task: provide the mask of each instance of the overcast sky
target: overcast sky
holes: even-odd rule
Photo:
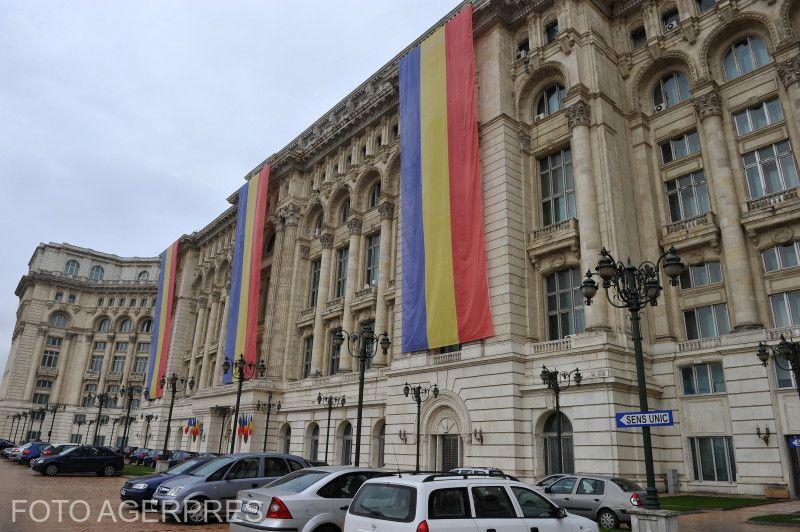
[[[7,360],[18,301],[13,292],[38,242],[66,242],[124,256],[155,256],[179,235],[202,227],[226,208],[225,198],[242,184],[244,174],[293,138],[457,4],[458,0],[187,0],[85,1],[0,0],[0,250],[0,376]]]

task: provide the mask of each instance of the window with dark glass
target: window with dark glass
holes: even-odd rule
[[[771,295],[770,299],[775,327],[782,328],[800,325],[800,291],[791,291]]]
[[[57,302],[61,302],[63,299],[63,293],[59,291],[55,293],[54,301]]]
[[[661,162],[666,164],[681,158],[700,152],[700,138],[696,131],[691,131],[680,136],[663,142],[659,145],[661,149]]]
[[[674,71],[660,78],[653,91],[653,104],[656,111],[669,108],[691,97],[692,93],[687,77],[682,73]]]
[[[441,519],[471,519],[471,512],[469,506],[469,498],[466,488],[446,488],[432,491],[429,496],[428,503],[428,518],[432,520]]]
[[[684,311],[684,319],[687,339],[689,340],[719,336],[730,332],[727,305],[723,303],[714,305],[705,306]]]
[[[545,280],[548,318],[548,335],[550,340],[560,339],[568,335],[579,333],[584,330],[583,301],[580,292],[581,277],[579,268],[574,267],[562,270],[547,276]]]
[[[694,479],[697,481],[736,482],[736,470],[734,453],[731,436],[715,436],[713,437],[695,437],[689,438],[689,445],[691,450]]]
[[[309,293],[309,307],[313,307],[316,306],[320,279],[321,259],[317,259],[312,261],[310,265],[311,269]]]
[[[665,32],[670,31],[677,29],[680,21],[680,17],[677,8],[674,8],[667,11],[661,16],[662,26]]]
[[[646,44],[647,38],[646,31],[644,27],[638,27],[631,32],[630,37],[632,49],[636,49],[640,48]]]
[[[571,148],[566,148],[538,160],[540,184],[542,215],[542,225],[546,226],[561,222],[576,216],[575,192],[571,154]]]
[[[312,359],[313,349],[313,336],[309,336],[304,339],[303,344],[303,379],[309,376],[311,372]]]
[[[721,362],[697,364],[680,368],[684,395],[701,395],[719,393],[726,393],[726,388],[723,369]]]
[[[380,253],[380,234],[375,234],[367,236],[366,241],[365,281],[365,284],[370,285],[376,284],[378,280]]]
[[[103,280],[104,276],[104,269],[98,265],[94,265],[90,270],[89,279],[95,281],[99,281]]]
[[[724,57],[723,63],[726,80],[731,80],[750,72],[764,65],[768,64],[771,60],[763,40],[758,37],[753,36],[749,36],[732,44]]]
[[[546,24],[545,29],[545,42],[550,43],[554,42],[557,37],[559,33],[559,27],[558,20],[554,20]]]
[[[339,218],[341,223],[345,223],[348,221],[350,214],[350,199],[345,199],[342,203],[340,210],[340,214]]]
[[[685,289],[694,288],[722,282],[722,273],[721,266],[718,260],[685,267],[680,277],[680,288]]]
[[[49,401],[49,394],[37,392],[32,395],[32,402],[35,404],[46,405]]]
[[[471,488],[475,511],[475,518],[482,519],[493,519],[516,518],[516,513],[504,486],[476,486]]]
[[[734,114],[734,120],[737,128],[737,132],[740,136],[773,124],[784,121],[784,116],[780,102],[778,98],[768,100]]]
[[[133,373],[138,374],[145,374],[147,369],[148,358],[144,357],[136,357],[134,366]]]
[[[710,211],[710,206],[706,181],[703,169],[677,178],[665,183],[670,213],[671,221],[675,222],[695,217]]]
[[[348,260],[349,256],[349,249],[345,247],[337,250],[336,263],[335,291],[335,298],[339,298],[344,297],[346,289]]]
[[[333,337],[335,333],[331,333],[330,351],[329,372],[330,375],[335,375],[338,371],[340,365],[341,351],[341,346],[337,346],[333,341]]]
[[[713,8],[716,4],[716,0],[697,0],[698,11],[702,13]]]
[[[554,508],[552,504],[537,493],[529,489],[517,486],[511,486],[512,492],[516,498],[521,508],[524,517],[529,518],[541,518],[552,517],[552,513]]]
[[[368,199],[368,208],[373,208],[377,206],[380,200],[381,186],[380,182],[376,182],[371,188],[369,192]]]
[[[103,355],[93,355],[90,360],[89,371],[93,373],[98,373],[102,369]]]
[[[124,368],[125,358],[124,356],[113,356],[112,363],[111,372],[121,374]]]
[[[547,87],[541,91],[537,99],[535,108],[536,112],[536,118],[542,118],[558,111],[561,110],[566,91],[563,85],[556,83]]]
[[[792,188],[798,187],[798,176],[794,158],[788,139],[747,153],[742,156],[748,183],[748,189],[751,200]]]
[[[800,242],[795,241],[786,244],[782,244],[765,250],[761,253],[765,272],[770,272],[797,267],[800,263]]]

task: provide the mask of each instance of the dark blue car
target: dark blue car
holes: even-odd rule
[[[33,459],[38,458],[44,450],[50,446],[50,444],[46,442],[30,442],[19,448],[20,451],[14,460],[21,464],[29,465]]]
[[[211,460],[212,457],[187,460],[163,472],[136,478],[126,481],[120,491],[120,499],[123,501],[131,501],[140,507],[143,501],[152,499],[153,494],[159,485],[174,476],[186,474],[203,464]]]

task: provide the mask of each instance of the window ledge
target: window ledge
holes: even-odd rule
[[[531,261],[535,266],[544,257],[557,251],[565,249],[575,252],[579,251],[579,224],[577,219],[573,218],[572,218],[534,230],[529,233],[527,251]]]
[[[747,133],[737,136],[737,143],[743,143],[756,139],[763,135],[767,135],[777,131],[786,130],[785,117],[784,120],[755,129]],[[749,108],[751,106],[747,106],[745,109]]]
[[[720,335],[715,337],[703,338],[684,341],[677,344],[677,351],[680,352],[696,351],[710,349],[715,349],[721,346],[721,339]]]
[[[727,396],[727,392],[713,392],[715,393],[699,394],[687,394],[681,393],[679,397],[682,399],[700,402],[704,400],[716,399]]]
[[[662,227],[661,234],[661,245],[665,248],[672,246],[679,250],[708,246],[712,247],[717,253],[719,249],[719,229],[715,215],[712,211],[698,216],[669,224]]]
[[[725,281],[719,281],[721,282],[716,282],[684,289],[679,289],[679,295],[687,297],[706,292],[717,290],[723,287]]]
[[[765,231],[788,226],[793,222],[800,220],[800,197],[798,193],[798,188],[792,188],[755,199],[746,201],[746,210],[741,217],[741,222],[754,245],[758,246],[762,235]],[[772,241],[772,235],[768,235],[767,241]]]

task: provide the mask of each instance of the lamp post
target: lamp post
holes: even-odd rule
[[[47,406],[47,411],[52,414],[51,422],[49,428],[47,437],[47,441],[50,441],[54,424],[55,419],[57,412],[65,410],[66,406],[67,405],[59,403],[55,403]]]
[[[340,328],[335,331],[333,338],[333,345],[338,348],[342,346],[347,336],[347,353],[359,361],[359,379],[355,458],[355,467],[359,467],[360,461],[360,454],[363,410],[363,398],[366,364],[377,354],[377,350],[380,346],[385,356],[390,345],[390,341],[387,332],[376,335],[371,327],[362,327],[361,332],[349,332]],[[350,345],[356,349],[355,355]]]
[[[329,440],[331,417],[331,412],[334,405],[344,407],[346,403],[346,399],[344,395],[336,397],[319,393],[317,397],[317,403],[321,405],[324,403],[327,409],[327,422],[325,446],[325,462],[328,463]]]
[[[640,313],[648,304],[655,306],[663,289],[659,277],[659,266],[662,267],[672,286],[677,286],[679,277],[685,268],[674,247],[670,247],[655,263],[648,261],[643,262],[638,266],[634,266],[629,257],[624,264],[615,260],[604,247],[600,253],[601,257],[595,269],[597,275],[601,278],[608,302],[614,307],[628,309],[634,346],[640,411],[649,411],[648,405],[640,324]],[[655,477],[650,428],[646,426],[642,430],[647,486],[644,506],[649,509],[660,509],[660,503],[655,485]],[[588,307],[598,289],[591,271],[588,271],[580,289]]]
[[[259,400],[256,406],[256,410],[266,413],[265,431],[262,452],[266,452],[268,433],[271,413],[274,411],[276,413],[280,411],[281,406],[281,402],[273,403],[272,400],[273,395],[271,391],[268,394],[268,401],[265,403]]]
[[[84,417],[77,419],[73,424],[78,426],[78,443],[81,443],[81,439],[82,433],[81,435],[82,426],[88,423]]]
[[[558,463],[556,473],[563,473],[563,467],[562,430],[562,425],[560,403],[560,393],[570,387],[573,381],[579,387],[582,380],[582,376],[579,369],[577,368],[569,372],[562,372],[560,373],[556,370],[550,370],[543,364],[540,376],[542,381],[555,395],[555,400],[557,431],[557,449]]]
[[[91,392],[87,393],[84,397],[84,406],[92,407],[93,406],[97,406],[98,410],[96,418],[95,427],[92,444],[96,445],[99,427],[100,427],[100,419],[103,409],[108,403],[114,395],[106,391],[98,394]],[[88,432],[87,437],[88,439]]]
[[[130,424],[137,418],[131,418],[130,414],[133,401],[139,399],[143,390],[140,386],[129,385],[119,390],[119,396],[126,398],[126,411],[124,423],[125,423],[123,435],[123,443],[122,447],[128,446],[128,436]]]
[[[41,435],[42,436],[43,423],[47,413],[48,413],[48,407],[40,407],[34,411],[34,419],[37,419],[39,422],[39,427],[37,440],[42,441]]]
[[[439,394],[438,384],[429,385],[425,386],[421,385],[411,386],[406,382],[403,388],[403,392],[406,397],[411,397],[416,404],[416,458],[415,473],[419,473],[420,469],[420,436],[421,406],[422,402],[431,394],[435,399]]]
[[[145,427],[145,431],[144,438],[143,447],[147,448],[147,441],[149,437],[149,431],[151,422],[158,419],[158,415],[152,414],[141,414],[140,419],[144,420],[146,424]]]
[[[162,376],[159,383],[160,387],[170,392],[170,399],[167,422],[164,441],[162,458],[166,460],[168,456],[168,447],[172,416],[175,398],[177,392],[182,392],[187,390],[192,390],[194,386],[194,380],[191,376],[188,380],[174,373],[170,376]]]
[[[758,358],[765,368],[770,357],[772,356],[776,365],[783,370],[791,372],[795,381],[795,386],[800,398],[800,343],[793,341],[787,341],[783,335],[780,335],[780,341],[777,345],[773,346],[759,342],[757,353]]]
[[[9,426],[8,438],[6,438],[10,441],[14,441],[12,439],[12,432],[16,423],[17,419],[16,414],[7,414],[6,418],[7,420],[7,424],[10,418],[11,422]]]
[[[230,448],[231,455],[235,452],[236,432],[236,423],[239,413],[242,387],[245,380],[250,380],[256,377],[263,377],[266,371],[266,364],[261,358],[256,362],[249,362],[245,361],[244,354],[240,354],[240,357],[232,364],[226,357],[222,367],[224,375],[231,371],[233,378],[237,381],[237,390],[233,421],[232,426],[232,434]]]
[[[218,453],[221,453],[221,449],[223,437],[225,432],[224,428],[227,417],[231,414],[231,407],[227,405],[216,405],[210,409],[213,414],[217,415],[222,417],[222,421],[220,431],[220,436],[218,449]]]
[[[91,426],[95,424],[95,420],[89,420],[86,422],[87,428],[85,440],[89,441],[88,440],[89,431],[91,430]],[[95,439],[96,437],[96,430],[95,432]],[[91,443],[94,444],[94,442]]]
[[[21,413],[21,416],[23,420],[22,431],[20,437],[23,441],[26,437],[25,431],[27,427],[27,420],[29,416],[29,411],[25,411]]]
[[[22,413],[17,413],[12,416],[14,420],[12,423],[13,427],[14,425],[14,430],[13,441],[16,442],[17,440],[17,432],[20,428],[19,424],[19,420],[23,418]]]

